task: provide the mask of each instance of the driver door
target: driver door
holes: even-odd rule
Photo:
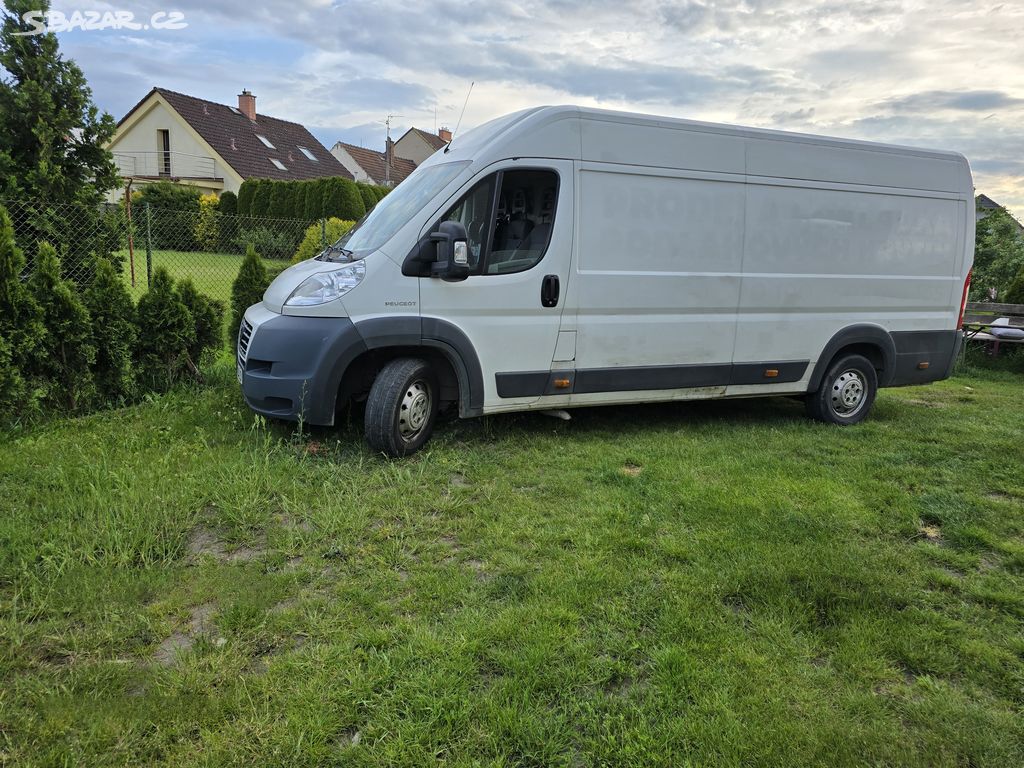
[[[449,282],[435,278],[420,278],[420,303],[422,317],[435,317],[456,325],[470,340],[480,361],[484,383],[484,408],[486,412],[521,409],[543,398],[553,405],[567,401],[567,395],[545,396],[568,286],[573,214],[573,162],[553,160],[533,161],[521,160],[497,164],[461,190],[425,231],[433,231],[441,220],[460,220],[469,235],[470,276],[461,282]]]

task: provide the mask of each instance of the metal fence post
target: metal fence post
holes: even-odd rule
[[[151,229],[150,204],[147,200],[145,204],[146,220],[146,262],[147,284],[147,288],[150,287],[152,276],[152,260]]]

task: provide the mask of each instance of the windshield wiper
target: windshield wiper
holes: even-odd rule
[[[336,243],[328,246],[317,256],[322,260],[334,262],[340,260],[332,257],[336,254],[340,254],[344,258],[343,260],[351,261],[354,254],[354,252],[339,246]]]

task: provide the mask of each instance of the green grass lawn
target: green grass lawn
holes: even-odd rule
[[[190,278],[202,293],[229,303],[231,295],[231,288],[243,259],[243,255],[211,252],[189,252],[165,250],[157,250],[152,253],[153,270],[163,265],[175,279]],[[147,270],[145,249],[135,249],[135,286],[131,287],[131,276],[127,250],[118,254],[124,261],[123,275],[134,300],[138,300],[147,288]],[[272,277],[288,266],[289,262],[281,260],[262,259]]]
[[[265,427],[244,407],[225,360],[206,390],[180,392],[124,410],[53,423],[0,444],[0,763],[35,765],[665,765],[830,765],[1008,766],[1024,764],[1024,379],[1019,372],[977,371],[928,387],[883,391],[868,423],[846,430],[809,422],[793,399],[583,409],[568,423],[533,414],[445,422],[424,453],[392,463],[369,454],[355,425],[298,436],[279,426]]]

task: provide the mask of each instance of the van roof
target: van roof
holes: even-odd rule
[[[435,162],[470,158],[487,164],[503,157],[557,157],[637,166],[677,168],[768,177],[783,177],[829,182],[950,192],[974,197],[967,160],[960,153],[849,139],[568,105],[534,107],[497,118],[453,139],[448,156],[434,155]],[[559,123],[576,120],[578,126],[567,129]],[[677,131],[693,137],[685,140]]]

